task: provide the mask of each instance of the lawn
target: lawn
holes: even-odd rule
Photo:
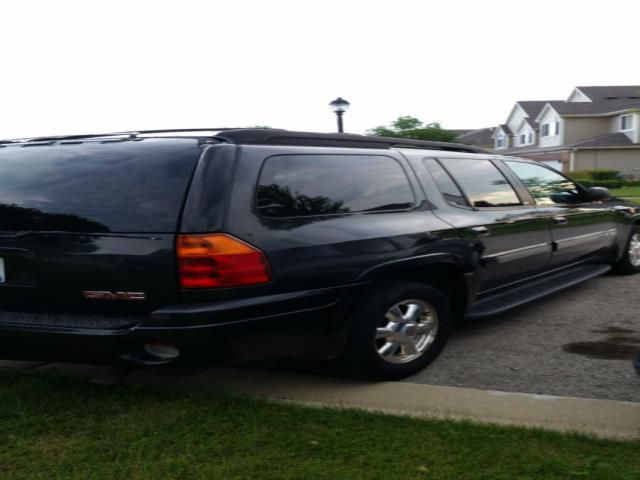
[[[640,479],[640,442],[617,442],[526,429],[483,426],[459,422],[418,420],[347,410],[316,409],[271,403],[219,393],[193,392],[163,392],[141,387],[109,387],[93,385],[79,379],[49,376],[40,373],[0,371],[0,478],[155,479],[191,478],[214,479],[386,479],[492,479]]]
[[[617,197],[627,198],[636,201],[640,201],[640,187],[624,187],[617,189],[611,189],[610,192],[613,195]]]

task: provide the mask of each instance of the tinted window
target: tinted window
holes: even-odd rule
[[[413,193],[407,177],[399,163],[390,157],[378,156],[333,155],[287,155],[268,158],[263,166],[257,191],[257,208],[262,215],[276,217],[306,216],[396,210],[409,208],[414,202]]]
[[[500,207],[520,205],[521,203],[515,192],[507,180],[497,168],[489,160],[463,159],[442,159],[443,163],[464,191],[474,207]]]
[[[453,181],[450,176],[435,159],[425,159],[425,164],[437,185],[439,190],[446,201],[457,206],[469,206],[462,193]]]
[[[506,163],[509,167],[520,179],[527,188],[535,200],[536,204],[543,205],[549,205],[567,203],[579,203],[581,200],[581,195],[575,183],[563,176],[551,170],[541,166],[528,163],[507,161]]]
[[[76,144],[23,146],[15,145],[0,148],[0,231],[51,231],[153,233],[175,232],[182,202],[200,151],[195,140],[147,140],[142,141],[100,142],[87,142]]]

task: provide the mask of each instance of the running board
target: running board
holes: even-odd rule
[[[496,315],[575,285],[584,281],[603,274],[611,269],[611,265],[597,264],[582,264],[529,283],[477,301],[466,314],[466,319],[480,319]]]

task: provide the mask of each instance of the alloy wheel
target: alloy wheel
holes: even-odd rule
[[[438,316],[436,310],[428,303],[422,300],[408,299],[395,304],[387,311],[382,322],[376,331],[375,345],[379,356],[384,360],[394,364],[411,362],[424,354],[434,341],[438,330]]]

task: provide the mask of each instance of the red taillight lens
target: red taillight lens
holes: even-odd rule
[[[181,287],[186,289],[242,286],[265,283],[271,280],[268,264],[262,252],[240,240],[225,234],[206,234],[202,235],[179,235],[177,243],[177,255],[179,279]]]

